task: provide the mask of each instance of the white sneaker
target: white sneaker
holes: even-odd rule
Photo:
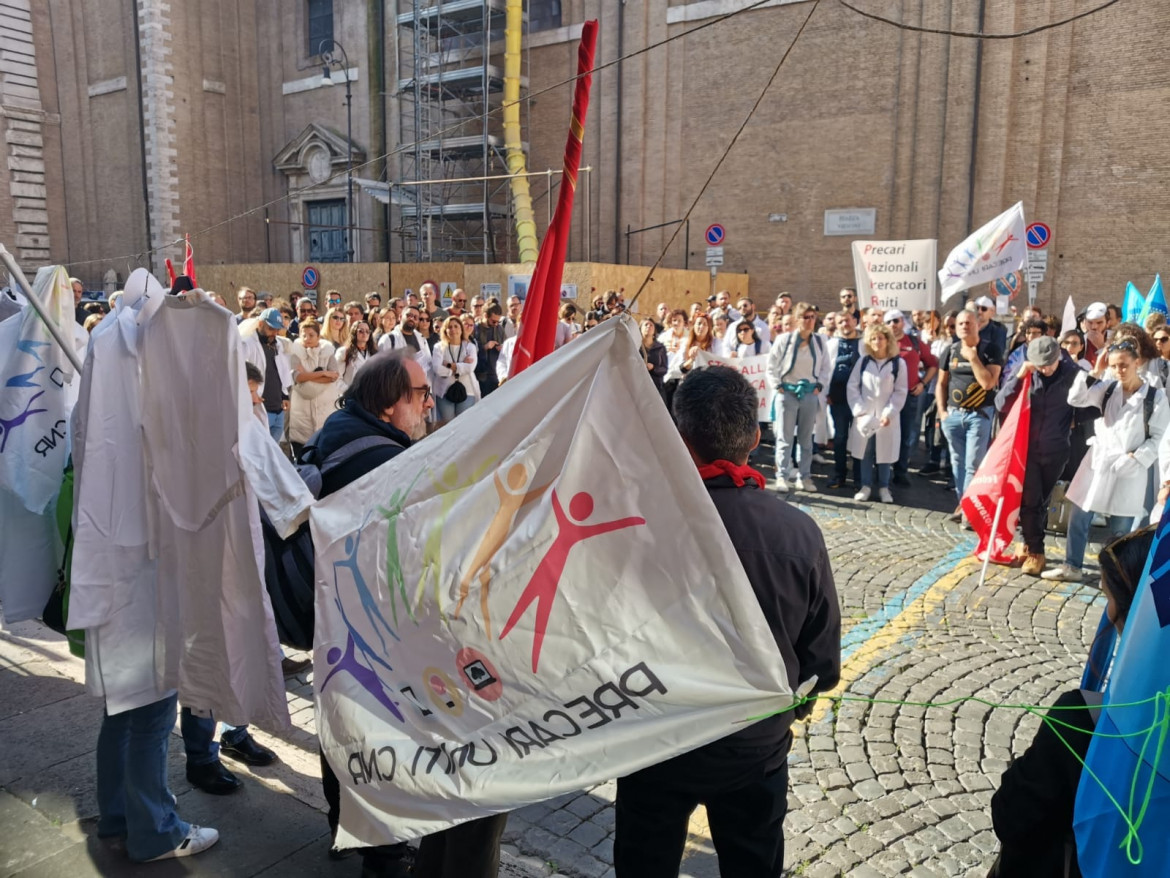
[[[864,486],[855,494],[853,499],[857,501],[864,502],[869,500],[873,490],[868,486]]]
[[[1083,574],[1081,570],[1065,563],[1051,569],[1043,571],[1040,575],[1042,579],[1051,581],[1072,582],[1079,582],[1083,581]]]
[[[811,459],[814,464],[827,465],[828,463],[827,459],[823,455],[818,453],[813,454]]]
[[[785,494],[789,492],[789,485],[786,479],[782,476],[777,476],[775,482],[775,489],[777,493]]]
[[[881,503],[890,504],[894,503],[894,499],[888,487],[881,487],[879,490],[879,495]]]
[[[798,491],[806,491],[806,486],[802,476],[798,475],[793,482],[792,485],[793,490]]]
[[[147,861],[151,862],[173,858],[181,858],[195,855],[204,851],[216,844],[219,839],[219,835],[216,829],[191,825],[188,833],[184,840],[174,849]]]

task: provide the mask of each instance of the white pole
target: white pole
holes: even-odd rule
[[[41,318],[53,337],[60,346],[79,374],[82,370],[82,363],[78,356],[71,340],[64,337],[61,329],[46,312],[43,305],[34,294],[31,286],[13,256],[4,246],[0,243],[0,262],[4,263],[12,278],[21,289],[29,303]]]
[[[997,504],[996,510],[988,543],[978,585],[980,587],[984,584],[990,560],[990,556],[993,546],[993,541],[997,532],[1003,509],[1004,498],[1001,496]]]

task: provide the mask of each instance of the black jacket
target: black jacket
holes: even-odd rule
[[[841,663],[841,617],[829,557],[820,530],[812,518],[770,492],[757,488],[751,481],[738,489],[729,476],[721,475],[705,483],[746,572],[774,638],[793,689],[813,675],[818,677],[816,691],[829,691],[839,682]],[[743,773],[745,780],[758,773],[761,765],[768,771],[777,769],[786,758],[791,742],[792,711],[787,711],[761,721],[696,750],[646,770],[652,773],[665,771],[664,777],[689,777],[702,784],[705,780],[729,788],[736,784],[736,773]]]
[[[301,462],[312,462],[320,466],[330,454],[352,441],[369,435],[380,435],[396,441],[398,445],[375,446],[358,453],[334,470],[323,475],[321,497],[327,496],[391,459],[413,443],[408,436],[391,425],[378,419],[351,399],[347,401],[344,408],[330,415],[320,430],[306,444],[301,456]]]
[[[1031,416],[1029,432],[1029,454],[1047,457],[1058,457],[1069,453],[1071,428],[1075,410],[1068,402],[1069,392],[1073,382],[1080,369],[1063,351],[1059,366],[1052,376],[1045,377],[1038,372],[1033,373],[1031,394]],[[998,411],[1006,416],[1019,393],[1019,382],[1018,371],[1006,378],[995,399],[995,404]]]

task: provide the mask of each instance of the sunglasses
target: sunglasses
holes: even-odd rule
[[[1170,340],[1170,336],[1161,335],[1159,336],[1154,336],[1154,342],[1160,344],[1169,340]]]
[[[333,315],[329,318],[334,321],[344,321],[346,316],[342,315]]]
[[[737,330],[737,334],[751,333],[752,329],[748,327],[742,327]]]
[[[896,324],[901,325],[903,322],[903,320],[899,318],[900,319],[892,319],[886,321],[887,325],[892,325]]]
[[[978,306],[978,310],[981,312],[985,312],[993,310],[989,307],[985,306]]]
[[[1114,343],[1108,346],[1108,352],[1128,352],[1136,355],[1137,351],[1137,345],[1129,339]]]

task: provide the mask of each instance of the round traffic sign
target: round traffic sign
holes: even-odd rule
[[[1017,271],[1006,276],[996,279],[994,283],[996,294],[999,296],[1007,296],[1014,299],[1020,290],[1022,283],[1021,273]]]
[[[725,238],[725,229],[720,223],[714,223],[707,228],[705,234],[706,243],[710,246],[716,246],[721,244]]]
[[[1050,241],[1052,233],[1050,228],[1047,224],[1040,222],[1035,222],[1028,225],[1026,232],[1026,244],[1029,249],[1040,249],[1046,247]]]
[[[311,266],[307,266],[303,269],[302,276],[302,285],[304,289],[316,289],[320,280],[318,270]]]

